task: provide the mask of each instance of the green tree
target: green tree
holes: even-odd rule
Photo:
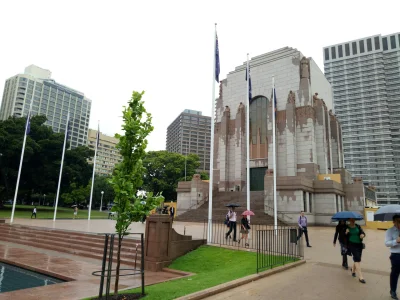
[[[54,133],[51,128],[45,125],[46,120],[46,116],[33,116],[31,119],[31,130],[27,137],[18,195],[19,202],[24,201],[29,203],[32,199],[32,194],[45,195],[49,195],[56,192],[59,174],[61,156],[64,139],[64,133]],[[26,122],[26,118],[17,118],[13,117],[4,121],[0,121],[0,207],[4,200],[13,199],[18,172],[25,126]],[[71,184],[75,182],[79,186],[86,186],[91,178],[92,170],[92,166],[88,164],[87,159],[94,155],[94,151],[86,147],[80,147],[66,151],[61,188],[61,193],[67,193],[71,191]],[[47,198],[49,202],[51,198]]]
[[[118,294],[119,277],[120,267],[120,254],[123,237],[128,234],[128,229],[131,223],[139,221],[145,213],[147,215],[151,209],[155,208],[164,199],[160,195],[154,196],[149,192],[145,200],[143,194],[136,196],[137,189],[142,185],[142,181],[144,170],[142,160],[145,155],[145,150],[147,146],[147,137],[153,129],[151,122],[152,119],[150,114],[146,112],[142,98],[144,92],[140,93],[134,91],[127,107],[124,107],[123,114],[123,123],[122,128],[125,135],[115,134],[119,141],[117,147],[122,157],[122,162],[115,167],[114,173],[110,181],[115,193],[114,205],[112,210],[117,213],[116,228],[119,237],[118,243],[116,275],[114,295]]]
[[[185,181],[185,159],[186,161],[186,180],[190,181],[195,173],[200,164],[198,155],[194,154],[190,154],[186,157],[182,154],[165,151],[151,151],[146,154],[143,164],[146,170],[143,179],[143,185],[144,189],[153,191],[155,193],[162,192],[167,201],[176,200],[177,196],[176,189],[179,181]]]
[[[90,180],[89,183],[85,186],[78,186],[75,182],[71,184],[71,192],[62,194],[61,197],[64,203],[67,204],[87,204],[87,201],[90,195],[91,184]]]
[[[115,195],[113,188],[110,183],[111,176],[109,176],[95,175],[93,193],[93,206],[96,207],[100,207],[101,201],[101,192],[104,191],[102,204],[104,206],[114,201]]]

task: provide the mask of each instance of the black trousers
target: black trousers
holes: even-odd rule
[[[297,239],[298,240],[302,237],[303,233],[304,233],[306,240],[307,245],[309,245],[309,240],[307,227],[302,227],[304,228],[299,228],[299,233]]]
[[[33,216],[34,216],[36,220],[36,213],[32,213],[31,218],[32,220]]]
[[[226,236],[229,236],[233,229],[233,240],[236,241],[236,233],[237,229],[236,226],[236,222],[229,222],[229,230],[226,234]]]
[[[392,253],[390,257],[391,264],[390,283],[390,287],[391,291],[396,292],[397,290],[398,279],[400,274],[400,253]]]
[[[342,266],[347,267],[348,267],[348,263],[347,256],[348,256],[346,251],[344,251],[342,250],[347,249],[347,246],[343,243],[340,242],[340,247],[342,258]],[[342,253],[344,252],[344,254]]]

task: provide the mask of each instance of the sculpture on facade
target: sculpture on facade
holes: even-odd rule
[[[310,64],[309,60],[305,57],[303,57],[300,62],[300,79],[304,78],[309,79],[310,79]]]
[[[287,103],[291,104],[295,104],[295,93],[294,93],[291,91],[290,90],[288,97]]]
[[[313,95],[313,99],[314,101],[319,100],[323,100],[319,98],[318,97],[318,93],[316,93]]]
[[[245,107],[242,102],[240,102],[237,112],[237,114],[241,114],[241,113],[245,112]]]

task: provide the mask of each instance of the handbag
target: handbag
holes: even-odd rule
[[[365,243],[362,243],[362,249],[366,249],[366,247]]]

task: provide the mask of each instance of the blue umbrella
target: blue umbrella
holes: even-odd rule
[[[358,212],[350,211],[341,211],[343,212],[338,212],[332,217],[332,221],[348,220],[349,219],[362,220],[364,219],[362,215]]]

